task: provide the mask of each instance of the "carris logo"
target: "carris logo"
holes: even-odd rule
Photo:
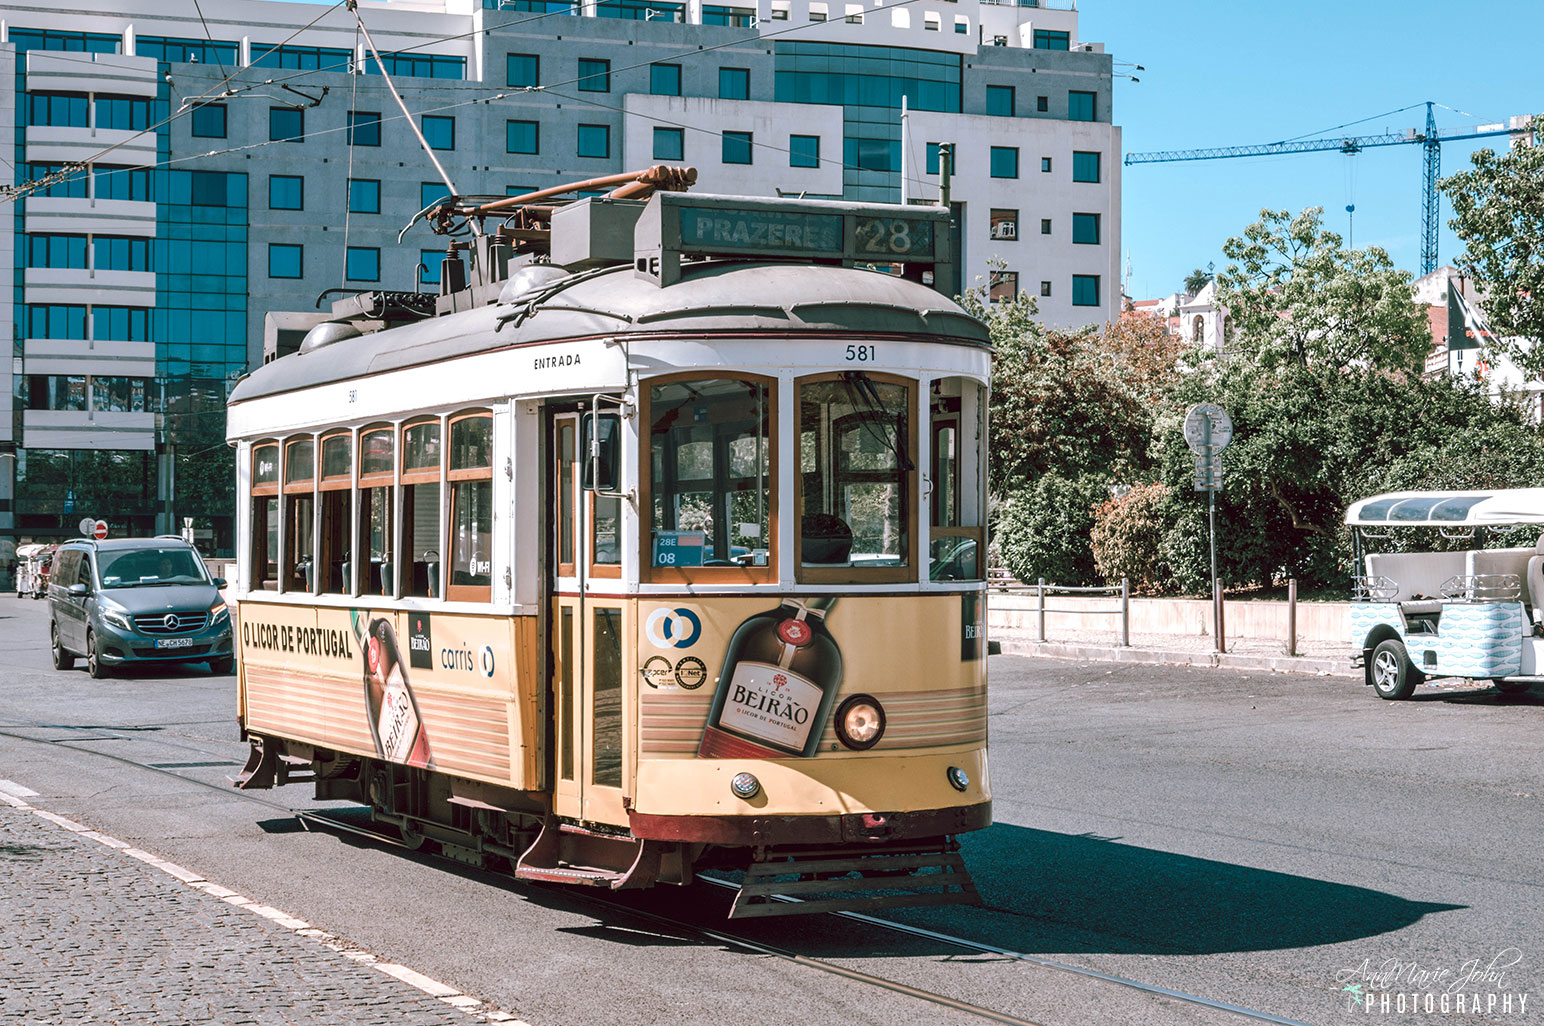
[[[701,622],[697,615],[689,608],[661,609],[654,610],[647,622],[647,636],[656,647],[690,648],[701,635]]]

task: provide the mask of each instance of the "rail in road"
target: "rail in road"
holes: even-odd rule
[[[148,740],[177,752],[209,756],[221,754],[198,746],[156,738],[137,738],[110,728],[39,722],[7,722],[0,731],[0,736],[24,743],[61,747],[151,773],[158,774],[289,815],[307,825],[390,848],[409,851],[465,869],[467,860],[434,851],[434,842],[407,843],[390,828],[378,829],[341,821],[336,814],[298,808],[177,772],[181,768],[225,766],[236,769],[236,763],[223,759],[173,763],[141,761],[87,746],[90,742],[109,740]],[[719,927],[649,909],[649,897],[597,891],[569,891],[570,895],[612,915],[644,920],[671,936],[686,936],[760,954],[992,1022],[1016,1026],[1040,1026],[1034,1021],[889,977],[798,952],[753,936],[753,931]],[[1301,1022],[1215,1000],[1005,949],[975,940],[860,913],[838,911],[824,914],[875,929],[923,938],[979,954],[995,956],[1081,976],[1096,983],[1201,1007],[1246,1021],[1303,1026]],[[702,876],[702,884],[734,890],[737,884]],[[488,1014],[487,1007],[468,998],[468,1010],[480,1011],[484,1018],[507,1018]],[[506,885],[509,881],[489,868],[473,868]],[[64,734],[59,737],[37,737],[38,731]]]

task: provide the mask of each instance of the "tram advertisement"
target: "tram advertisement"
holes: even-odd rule
[[[524,777],[510,737],[528,729],[526,712],[518,697],[514,622],[509,618],[420,611],[285,605],[249,601],[241,603],[240,652],[249,710],[249,729],[282,732],[287,736],[413,766],[463,772],[487,780],[490,767],[502,770],[492,777],[504,784]],[[466,736],[466,722],[490,723],[473,738]]]
[[[985,626],[978,594],[926,596],[814,596],[693,598],[641,603],[638,615],[641,729],[641,757],[756,758],[804,758],[880,744],[889,749],[972,742],[985,736]],[[834,729],[835,712],[855,695],[890,721],[866,744]]]

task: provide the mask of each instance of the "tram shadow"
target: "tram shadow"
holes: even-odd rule
[[[1027,953],[1044,952],[1170,955],[1263,951],[1320,946],[1381,935],[1404,928],[1429,914],[1460,909],[1465,906],[1415,901],[1373,889],[1139,847],[1096,835],[1069,835],[999,823],[964,840],[964,854],[990,915],[979,908],[949,915],[951,929],[1004,948]]]

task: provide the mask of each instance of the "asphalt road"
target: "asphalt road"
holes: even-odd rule
[[[966,840],[966,855],[987,904],[979,908],[890,912],[889,917],[1034,956],[1307,1023],[1544,1022],[1544,870],[1538,846],[1544,772],[1537,755],[1544,691],[1507,699],[1486,688],[1424,687],[1413,701],[1387,704],[1347,679],[999,657],[992,662],[991,749],[996,825]],[[132,767],[152,763],[194,779],[219,782],[243,760],[234,725],[234,680],[195,666],[166,675],[137,672],[101,682],[48,667],[45,605],[0,597],[0,730],[61,743],[42,745],[0,736],[0,776],[41,792],[32,803],[92,825],[544,1026],[598,1024],[982,1023],[983,1019],[655,924],[578,892],[525,885],[304,829],[284,812]],[[750,923],[746,935],[1040,1023],[1234,1023],[1243,1017],[996,955],[984,955],[826,917]],[[715,922],[724,898],[704,887],[628,899],[638,907]],[[261,794],[288,807],[313,807],[307,784]],[[1490,978],[1467,978],[1495,962]]]

